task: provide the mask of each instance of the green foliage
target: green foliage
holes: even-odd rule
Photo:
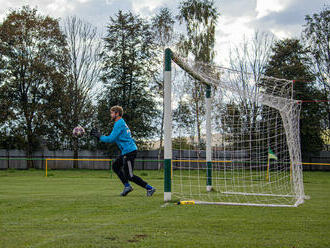
[[[181,137],[177,137],[179,138],[174,138],[172,141],[172,147],[173,149],[182,150],[191,150],[195,148],[194,145],[194,143],[189,141],[189,138]],[[191,138],[194,139],[194,137]]]
[[[155,33],[155,40],[162,49],[163,50],[167,46],[168,48],[171,43],[172,42],[174,29],[173,28],[175,21],[169,9],[167,8],[161,8],[157,14],[152,18],[152,27]]]
[[[74,151],[74,158],[78,157],[78,151],[80,148],[91,149],[95,146],[88,134],[83,137],[78,139],[72,136],[72,132],[73,128],[79,125],[83,126],[88,133],[92,126],[92,121],[95,117],[95,108],[92,102],[92,91],[99,79],[100,66],[99,59],[99,55],[101,47],[101,39],[97,33],[97,29],[90,24],[83,21],[75,17],[69,17],[64,23],[64,32],[66,39],[69,60],[68,63],[68,69],[66,73],[66,84],[61,88],[62,93],[53,99],[53,104],[58,106],[58,110],[56,117],[56,124],[57,132],[61,135],[52,139],[53,143],[47,146],[53,149],[57,149],[68,148]]]
[[[259,152],[264,151],[266,152],[267,148],[262,142],[262,141],[267,139],[267,132],[262,127],[266,125],[265,120],[266,119],[260,118],[261,109],[255,106],[255,104],[244,101],[235,102],[236,99],[227,103],[219,109],[218,117],[221,123],[221,129],[220,131],[226,134],[224,138],[223,142],[227,143],[226,146],[229,149],[236,150],[234,149],[244,150],[247,152],[251,152],[249,157],[256,156],[253,152],[253,147],[259,147]],[[271,130],[275,130],[269,127],[268,133],[270,129]],[[266,123],[269,125],[272,125],[270,123]]]
[[[102,54],[103,69],[102,80],[106,89],[102,94],[99,103],[99,119],[103,131],[109,126],[108,117],[111,106],[118,105],[122,106],[124,110],[124,118],[132,131],[133,137],[139,140],[151,137],[155,134],[155,120],[158,115],[154,98],[154,94],[150,90],[155,72],[155,67],[154,62],[151,58],[155,56],[155,47],[153,33],[149,25],[146,21],[130,12],[126,13],[119,11],[115,17],[111,17],[107,29],[107,34],[104,39],[105,43],[105,48]]]
[[[158,126],[158,130],[160,142],[159,149],[162,149],[163,139],[164,112],[164,100],[163,102],[164,94],[164,90],[163,71],[162,69],[164,65],[164,52],[166,47],[170,47],[174,41],[174,27],[175,20],[171,12],[168,8],[161,8],[157,14],[152,18],[151,23],[151,27],[154,33],[154,38],[155,44],[157,48],[157,56],[152,59],[157,61],[158,72],[156,71],[154,78],[155,84],[153,85],[153,89],[158,97],[162,99],[162,101],[159,105],[161,116],[160,124]]]
[[[299,41],[295,39],[287,39],[276,42],[273,50],[273,54],[266,69],[265,75],[297,81],[294,84],[295,99],[304,100],[312,99],[312,100],[324,98],[324,95],[314,82],[315,76],[309,71],[310,59],[307,55],[307,51],[303,48]],[[321,133],[322,129],[320,120],[324,114],[324,108],[322,105],[313,103],[302,103],[301,117],[300,122],[301,140],[302,152],[315,152],[321,150],[323,143],[321,137]]]
[[[52,18],[48,16],[42,16],[37,14],[37,10],[26,6],[21,9],[12,11],[8,15],[0,26],[0,63],[2,66],[0,73],[0,77],[2,81],[0,85],[0,98],[7,100],[1,102],[1,112],[6,114],[1,116],[2,135],[7,135],[15,137],[23,137],[25,148],[29,156],[33,148],[37,148],[40,142],[40,137],[48,132],[47,128],[50,124],[51,116],[57,112],[56,108],[50,103],[54,96],[60,95],[61,90],[65,80],[64,74],[66,70],[67,54],[65,39],[64,35],[60,31],[58,20]]]
[[[318,13],[313,14],[312,16],[308,15],[305,17],[306,23],[304,26],[305,28],[302,35],[304,43],[307,48],[309,56],[312,61],[312,69],[314,74],[318,80],[318,84],[322,87],[326,94],[327,99],[329,100],[330,90],[330,27],[330,12],[329,5],[326,5],[323,10]],[[325,127],[323,128],[325,129],[330,127],[330,104],[327,102],[327,113],[322,118]],[[327,134],[326,140],[330,138]]]
[[[192,131],[194,127],[194,116],[192,115],[192,111],[191,106],[189,102],[182,99],[178,101],[178,106],[173,112],[173,121],[176,128],[182,130],[186,130],[187,132],[187,134],[191,134]]]
[[[164,89],[163,82],[163,71],[162,69],[164,65],[164,54],[165,48],[169,47],[173,44],[174,40],[174,27],[175,20],[172,15],[172,14],[168,8],[161,8],[157,14],[152,18],[151,23],[151,28],[154,34],[154,39],[156,51],[157,56],[152,59],[155,60],[158,71],[155,76],[155,83],[154,87],[156,92],[159,96],[163,98],[163,94]]]
[[[187,0],[180,3],[178,19],[181,25],[183,22],[185,25],[186,34],[181,34],[178,46],[179,53],[185,57],[193,56],[193,59],[197,62],[212,63],[215,54],[214,50],[215,40],[215,28],[219,14],[217,10],[214,6],[214,2],[207,0],[199,0],[187,1]],[[189,85],[184,85],[186,86],[192,101],[192,107],[191,112],[195,117],[195,122],[197,129],[198,142],[200,146],[202,146],[201,133],[201,125],[203,120],[203,116],[205,112],[205,90],[201,83],[193,79],[188,78]]]
[[[193,54],[195,60],[206,63],[212,62],[215,54],[214,50],[215,38],[215,28],[219,14],[217,9],[214,6],[214,2],[209,0],[187,0],[181,2],[179,8],[180,12],[177,17],[180,23],[186,23],[186,36],[183,36],[179,45],[180,50],[182,51],[184,55],[188,56],[189,52]]]
[[[329,94],[330,88],[329,80],[330,76],[330,19],[330,10],[328,4],[320,13],[316,13],[311,16],[307,14],[305,18],[306,21],[305,28],[303,32],[303,38],[309,52],[309,54],[313,62],[314,68],[315,73],[319,80],[323,85],[325,89]]]

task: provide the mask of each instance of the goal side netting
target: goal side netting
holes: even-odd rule
[[[187,200],[202,204],[269,206],[281,206],[286,207],[297,206],[303,202],[305,197],[303,185],[299,129],[300,102],[292,99],[292,81],[262,76],[258,77],[246,72],[233,70],[212,65],[192,62],[181,58],[168,48],[165,52],[164,79],[164,201],[180,201]]]

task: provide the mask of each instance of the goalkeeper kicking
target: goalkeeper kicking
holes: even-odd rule
[[[134,161],[136,157],[137,153],[137,147],[133,139],[132,139],[130,130],[122,117],[123,115],[123,111],[122,107],[118,106],[113,106],[110,110],[111,118],[115,123],[112,131],[109,136],[102,135],[98,130],[94,129],[91,130],[91,135],[99,139],[100,141],[108,143],[116,143],[120,150],[121,150],[121,154],[119,158],[117,158],[113,164],[113,169],[118,176],[121,181],[124,185],[124,191],[119,195],[125,196],[133,190],[133,188],[128,181],[131,181],[147,190],[147,196],[152,196],[156,190],[146,182],[138,176],[133,174],[134,165]]]

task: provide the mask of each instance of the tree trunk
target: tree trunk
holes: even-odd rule
[[[31,161],[33,149],[33,139],[32,126],[32,122],[31,117],[30,119],[28,115],[26,115],[27,125],[27,136],[26,151],[27,165],[27,169],[34,168],[32,159]]]
[[[9,165],[10,161],[9,163],[10,156],[9,152],[10,150],[9,146],[6,151],[7,153],[7,169],[9,169]]]
[[[29,134],[27,138],[28,139],[27,142],[26,151],[27,165],[27,169],[34,168],[33,163],[32,159],[31,161],[32,155],[32,153],[33,147],[31,139],[32,138]]]
[[[73,150],[74,154],[73,155],[74,159],[78,159],[78,138],[74,138],[73,143]],[[74,160],[73,163],[73,168],[77,169],[78,167],[78,161]]]
[[[76,95],[74,95],[74,107],[75,105],[74,114],[74,127],[76,127],[79,123],[79,114],[78,101],[79,103],[78,96]],[[79,138],[75,137],[73,139],[73,157],[74,159],[78,159],[78,139]],[[73,163],[73,168],[77,169],[78,167],[78,161],[74,160]],[[78,82],[76,80],[75,85],[75,91],[73,92],[79,92]]]

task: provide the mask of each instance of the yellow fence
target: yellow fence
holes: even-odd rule
[[[102,161],[111,162],[114,160],[112,159],[79,159],[61,158],[46,158],[45,161],[45,175],[47,178],[48,168],[48,161]],[[197,162],[204,163],[208,162],[205,160],[172,160],[172,162],[188,162],[199,163]],[[330,163],[302,163],[302,165],[325,165],[330,166]],[[216,161],[218,160],[213,160],[212,163],[231,163],[235,161],[226,160],[222,160]]]

